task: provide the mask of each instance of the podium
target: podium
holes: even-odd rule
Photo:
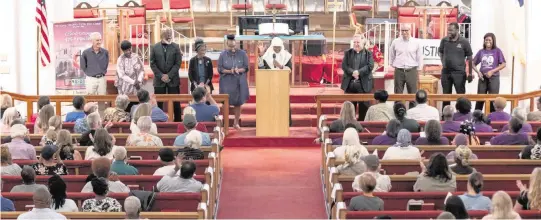
[[[276,70],[256,69],[256,136],[263,137],[272,137],[289,136],[289,93],[290,89],[289,80],[290,70]]]

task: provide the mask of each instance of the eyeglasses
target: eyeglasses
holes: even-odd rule
[[[403,29],[403,30],[400,31],[403,32],[407,32],[411,30],[407,30]]]

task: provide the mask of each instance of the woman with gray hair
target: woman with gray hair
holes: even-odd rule
[[[211,94],[214,89],[212,84],[213,72],[213,65],[211,59],[205,55],[207,50],[206,44],[201,38],[196,39],[194,44],[195,46],[196,56],[190,59],[189,63],[188,72],[188,76],[191,83],[190,90],[192,92],[197,86],[202,87],[209,86]]]
[[[132,133],[128,138],[126,142],[126,146],[130,146],[151,147],[159,147],[163,146],[163,142],[162,141],[159,137],[152,134],[151,133],[152,124],[153,124],[150,116],[141,116],[137,121],[137,126],[139,130],[139,133]]]
[[[384,160],[394,160],[398,159],[415,160],[421,160],[421,153],[417,147],[412,146],[411,135],[409,131],[405,129],[401,129],[398,134],[396,144],[388,148],[382,158]]]
[[[134,134],[140,133],[139,127],[137,126],[138,122],[138,120],[142,117],[147,116],[151,117],[153,107],[148,103],[145,103],[138,105],[133,115],[132,122],[130,126],[130,129],[133,135]],[[157,127],[155,123],[152,123],[151,126],[149,133],[156,135],[158,134]]]
[[[415,145],[449,145],[449,142],[448,138],[444,137],[441,136],[442,130],[440,122],[436,120],[428,120],[425,125],[425,130],[424,132],[426,137],[420,137],[415,141]]]
[[[13,160],[37,160],[36,153],[34,146],[25,142],[24,139],[28,134],[28,130],[25,125],[17,124],[12,126],[10,130],[10,134],[12,139],[10,143],[7,144],[10,153]]]
[[[125,218],[128,219],[141,219],[140,215],[141,209],[141,203],[139,199],[135,196],[130,196],[126,198],[124,202],[124,207],[126,215]]]
[[[525,109],[520,107],[515,107],[517,108],[513,109],[511,116],[516,118],[522,121],[522,128],[518,132],[525,133],[533,132],[532,126],[526,121],[527,117],[527,113]],[[502,128],[501,132],[504,132],[509,130],[509,125],[507,124]]]
[[[441,124],[442,128],[442,132],[446,133],[447,132],[460,132],[460,127],[461,123],[457,121],[453,121],[453,116],[455,112],[455,108],[453,106],[449,105],[448,105],[443,108],[442,114],[444,122]]]
[[[139,175],[137,168],[128,164],[128,157],[126,148],[125,148],[121,146],[117,146],[113,153],[114,157],[114,159],[111,166],[111,172],[113,172],[117,174],[118,175]]]
[[[115,107],[111,107],[107,108],[104,112],[104,121],[113,122],[129,122],[131,117],[130,118],[130,114],[125,111],[130,103],[129,98],[126,94],[121,94],[116,97],[115,103]]]

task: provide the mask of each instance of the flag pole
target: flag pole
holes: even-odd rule
[[[512,63],[511,78],[511,94],[514,94],[514,80],[515,64],[515,56],[513,55],[512,59]]]
[[[39,83],[40,59],[40,51],[41,47],[40,34],[41,29],[40,25],[37,25],[37,42],[36,59],[36,81],[37,95],[39,95],[40,91],[39,87]]]

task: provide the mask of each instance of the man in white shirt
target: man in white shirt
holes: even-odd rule
[[[17,219],[26,219],[30,220],[37,219],[53,219],[57,220],[62,219],[67,219],[64,215],[58,213],[50,208],[51,206],[51,196],[49,192],[46,188],[37,188],[33,195],[34,208],[30,211],[19,215]]]
[[[165,165],[157,169],[153,175],[158,176],[164,176],[175,170],[175,156],[173,150],[170,148],[161,148],[159,151],[159,160],[163,163],[161,164]],[[177,176],[181,174],[177,172]]]
[[[440,115],[439,110],[434,107],[428,105],[427,103],[428,99],[427,94],[425,90],[419,90],[416,94],[416,102],[418,103],[414,108],[410,108],[407,112],[407,117],[418,121],[422,121],[435,120],[440,121]]]
[[[157,184],[157,188],[159,192],[200,192],[202,188],[203,184],[193,178],[196,170],[196,164],[192,161],[182,161],[183,156],[177,156],[175,160],[175,168],[161,179]],[[180,176],[175,174],[180,170]]]
[[[376,186],[374,190],[374,192],[389,192],[391,189],[391,181],[389,176],[380,174],[379,170],[380,172],[381,167],[379,159],[377,155],[369,155],[362,158],[366,166],[367,170],[366,172],[372,173],[376,179]],[[359,180],[361,175],[359,175],[354,178],[356,179],[352,182],[352,187],[355,191],[359,192],[363,192],[362,191],[359,184]]]
[[[419,41],[411,36],[411,24],[401,24],[400,26],[401,36],[393,40],[389,51],[390,65],[394,67],[394,90],[395,94],[402,94],[404,89],[404,83],[406,86],[409,94],[417,93],[418,71],[422,69],[422,48]]]

